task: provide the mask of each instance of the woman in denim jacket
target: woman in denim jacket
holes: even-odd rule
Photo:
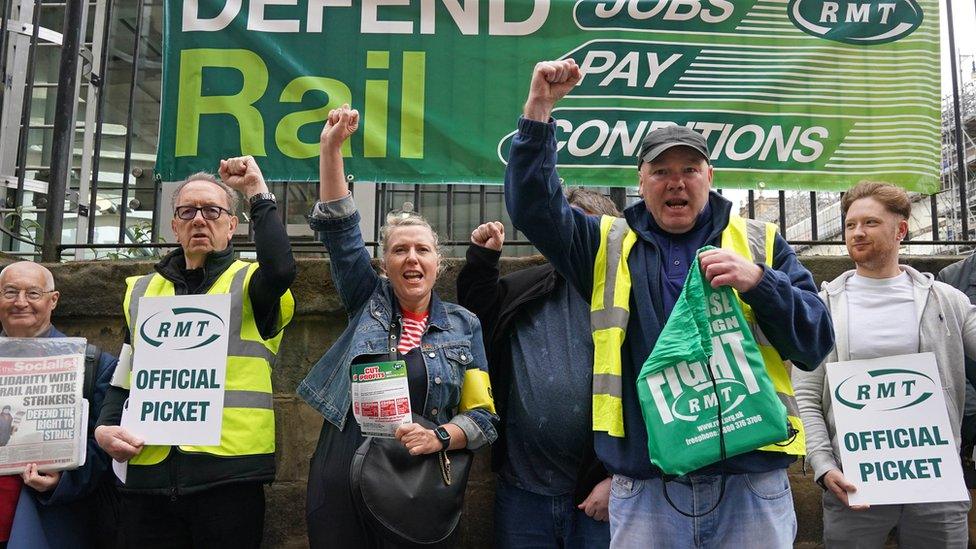
[[[414,423],[399,426],[395,436],[414,456],[449,449],[477,449],[496,440],[496,417],[491,396],[480,324],[475,316],[462,307],[441,301],[433,290],[440,264],[436,234],[421,216],[406,214],[391,217],[382,232],[384,278],[374,272],[359,228],[360,218],[345,182],[341,146],[358,128],[359,113],[345,106],[331,112],[320,139],[320,201],[314,208],[310,223],[330,253],[332,277],[350,320],[347,328],[300,385],[297,393],[326,418],[310,466],[306,516],[311,547],[373,547],[390,545],[366,527],[353,502],[349,482],[349,469],[354,453],[364,439],[351,410],[351,365],[386,361],[395,345],[398,359],[406,362],[412,411],[440,425],[435,431]]]

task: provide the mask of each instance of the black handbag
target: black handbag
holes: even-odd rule
[[[357,449],[350,467],[350,484],[355,505],[369,528],[389,541],[400,545],[429,545],[444,542],[453,534],[459,524],[465,491],[473,456],[470,450],[443,451],[417,456],[411,455],[404,445],[396,439],[368,437]],[[413,421],[428,429],[435,429],[438,425],[417,414],[413,414]],[[391,360],[395,360],[396,323],[391,323]]]
[[[440,543],[448,539],[459,524],[465,491],[473,456],[469,450],[443,451],[414,457],[397,439],[368,437],[357,450],[350,468],[350,477],[353,499],[361,516],[365,518],[368,526],[389,541],[400,544],[425,545]],[[415,414],[414,421],[431,429],[437,427],[433,423]]]

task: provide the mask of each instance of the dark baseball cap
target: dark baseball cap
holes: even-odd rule
[[[710,164],[710,156],[707,143],[702,134],[685,126],[677,125],[669,125],[650,132],[643,138],[638,159],[638,168],[644,162],[652,161],[665,151],[675,146],[686,146],[698,151]]]

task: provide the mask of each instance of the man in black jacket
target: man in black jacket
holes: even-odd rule
[[[499,222],[489,222],[473,230],[466,264],[458,278],[459,303],[479,316],[484,333],[496,406],[501,419],[498,441],[492,446],[492,467],[498,474],[495,509],[495,546],[500,547],[605,547],[609,546],[608,507],[610,479],[592,450],[591,409],[592,350],[588,303],[547,264],[523,270],[499,278],[498,262],[504,241],[504,226]],[[589,215],[620,215],[605,196],[579,188],[566,193],[570,204]]]
[[[278,215],[275,200],[252,156],[221,160],[220,180],[207,173],[192,174],[175,190],[173,228],[180,246],[155,265],[155,274],[128,279],[125,344],[94,434],[100,446],[117,461],[129,463],[123,491],[125,508],[123,526],[128,544],[134,547],[259,547],[262,538],[265,506],[263,485],[272,481],[275,475],[273,402],[271,388],[271,371],[284,328],[290,320],[295,304],[288,289],[294,279],[296,267],[284,225]],[[128,397],[133,353],[139,353],[139,345],[133,346],[138,301],[141,296],[189,295],[228,292],[231,296],[231,316],[220,445],[211,447],[151,446],[120,425],[124,400]],[[258,264],[236,261],[231,240],[237,225],[237,190],[248,199]]]

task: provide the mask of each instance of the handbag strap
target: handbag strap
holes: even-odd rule
[[[394,361],[399,360],[398,352],[397,348],[402,326],[402,315],[398,313],[390,323],[389,336],[389,344],[388,361]],[[438,461],[442,478],[446,486],[451,486],[452,480],[451,463],[446,450],[438,451]]]
[[[398,353],[398,347],[402,323],[402,314],[397,313],[390,322],[388,343],[389,345],[388,360],[392,362],[399,360]],[[399,306],[394,303],[394,306]]]
[[[446,486],[451,486],[452,482],[451,471],[451,463],[446,451],[443,450],[438,453],[441,474]]]

